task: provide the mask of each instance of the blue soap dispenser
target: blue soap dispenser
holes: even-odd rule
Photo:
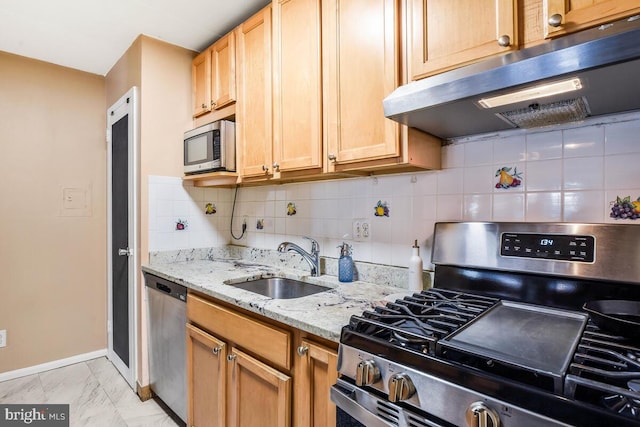
[[[340,282],[353,282],[354,271],[353,260],[351,256],[352,250],[351,246],[345,242],[338,246],[340,249],[340,256],[338,264],[338,277]]]

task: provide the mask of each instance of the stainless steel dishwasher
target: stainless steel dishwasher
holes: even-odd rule
[[[150,388],[176,415],[186,422],[186,300],[187,291],[185,287],[153,275],[144,273],[147,290],[148,308],[148,328]]]

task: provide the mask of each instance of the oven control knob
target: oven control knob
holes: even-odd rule
[[[371,385],[372,384],[379,380],[381,376],[379,368],[373,360],[364,360],[359,363],[357,367],[356,378],[356,385],[359,386]]]
[[[500,419],[497,413],[483,402],[474,402],[466,409],[466,421],[468,427],[501,427]]]
[[[412,381],[406,374],[402,373],[398,373],[391,376],[388,383],[389,387],[389,400],[392,402],[396,402],[408,399],[415,394],[415,387]]]

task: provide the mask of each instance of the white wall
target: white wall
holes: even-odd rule
[[[632,113],[586,124],[531,131],[505,132],[497,135],[461,139],[443,148],[443,170],[437,171],[330,181],[243,188],[239,189],[233,233],[239,235],[243,217],[247,219],[247,235],[238,242],[229,237],[229,223],[234,190],[184,187],[179,178],[152,177],[156,186],[150,184],[150,251],[223,245],[229,243],[275,249],[281,241],[290,240],[308,246],[300,236],[309,235],[320,241],[323,256],[338,257],[337,245],[351,232],[353,218],[365,218],[371,220],[371,242],[353,242],[355,260],[402,266],[406,266],[413,240],[418,238],[425,261],[429,259],[433,226],[436,221],[474,220],[491,221],[627,222],[640,224],[640,220],[615,220],[609,217],[611,200],[629,195],[634,200],[640,197],[640,113]],[[496,171],[503,167],[517,168],[522,174],[522,184],[516,188],[496,189]],[[390,217],[374,217],[374,207],[379,200],[389,205]],[[203,215],[205,202],[215,203],[219,213],[212,216]],[[175,221],[185,218],[190,223],[186,232],[175,231]],[[296,203],[296,216],[287,216],[288,202]],[[264,219],[264,229],[256,229],[257,219]]]

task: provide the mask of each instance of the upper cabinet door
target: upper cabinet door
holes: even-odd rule
[[[235,36],[234,32],[230,32],[211,46],[211,60],[212,64],[211,69],[211,105],[213,109],[218,109],[236,101],[236,79]]]
[[[637,0],[543,0],[545,13],[545,37],[549,37],[574,32],[579,30],[640,13],[640,2]]]
[[[357,161],[385,158],[399,155],[400,149],[398,124],[384,117],[382,100],[399,85],[400,79],[399,0],[323,0],[323,42],[325,111],[328,170],[332,171],[335,165]]]
[[[322,167],[322,93],[321,70],[321,13],[320,0],[276,0],[273,4],[273,38],[274,130],[274,139],[273,143],[275,170],[286,171],[302,170]]]
[[[193,111],[193,116],[196,117],[206,113],[211,110],[211,52],[207,48],[207,50],[198,55],[192,62],[192,89]]]
[[[517,9],[515,0],[445,0],[408,0],[409,28],[409,44],[408,48],[410,75],[414,80],[464,65],[486,57],[510,51],[518,48]]]
[[[238,26],[237,35],[238,66],[237,73],[238,95],[236,128],[237,148],[239,154],[240,172],[242,177],[259,176],[267,177],[272,171],[272,116],[271,41],[271,5]]]

